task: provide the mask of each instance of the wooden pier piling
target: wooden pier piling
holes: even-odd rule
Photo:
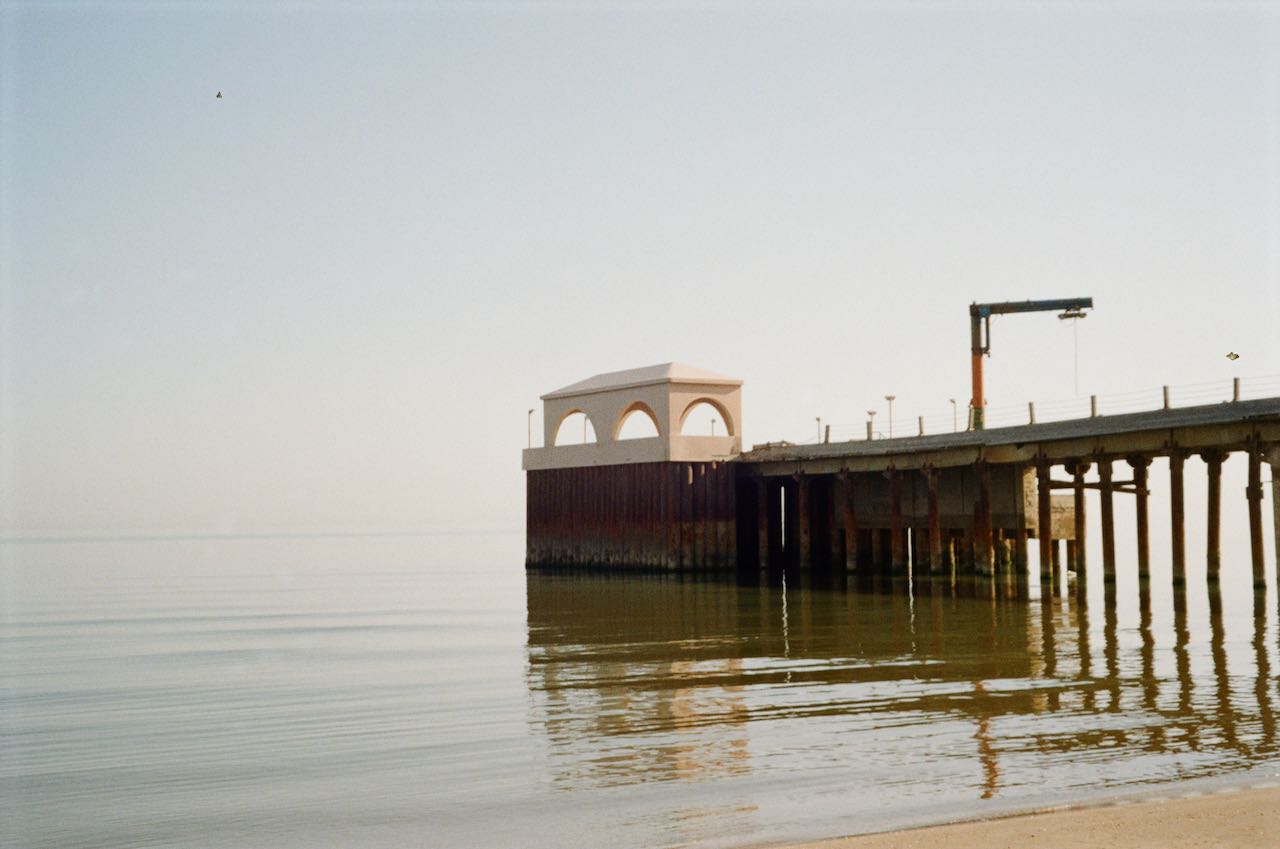
[[[1216,583],[1219,579],[1221,561],[1220,532],[1221,474],[1222,463],[1226,456],[1225,451],[1209,450],[1200,454],[1206,464],[1207,478],[1207,504],[1206,551],[1206,576],[1208,581]]]
[[[1185,541],[1183,476],[1186,453],[1176,447],[1170,449],[1169,458],[1171,518],[1171,545],[1172,581],[1175,586],[1185,585]]]
[[[1104,581],[1108,584],[1115,584],[1116,575],[1112,473],[1112,460],[1100,457],[1097,461],[1099,477],[1100,504],[1103,553]]]
[[[1073,476],[1075,553],[1072,565],[1077,575],[1078,582],[1082,585],[1085,579],[1086,559],[1085,547],[1086,533],[1086,517],[1084,495],[1085,486],[1084,477],[1090,466],[1088,462],[1077,461],[1069,465],[1069,470]]]
[[[976,508],[975,536],[978,549],[976,553],[976,568],[982,575],[994,575],[994,549],[990,470],[988,464],[980,460],[976,465],[979,487]]]
[[[1063,549],[1066,544],[1064,541],[1054,540],[1050,540],[1051,558],[1051,575],[1049,584],[1047,585],[1053,594],[1060,594],[1062,583],[1062,559]],[[1042,593],[1046,585],[1042,584]]]
[[[768,481],[764,478],[756,478],[755,483],[757,498],[757,517],[756,521],[758,568],[765,570],[770,569],[770,536],[769,529],[770,525]]]
[[[1271,488],[1273,512],[1273,526],[1274,544],[1273,549],[1276,565],[1276,581],[1277,595],[1280,596],[1280,446],[1272,445],[1268,450],[1267,455],[1271,476]]]
[[[796,491],[796,512],[795,517],[797,548],[797,566],[804,571],[812,567],[812,534],[810,510],[810,480],[805,474],[798,474],[794,476]]]
[[[1126,459],[1133,471],[1135,497],[1136,550],[1139,582],[1149,581],[1150,562],[1149,549],[1149,519],[1148,515],[1149,495],[1147,484],[1150,458],[1143,455],[1131,455]]]
[[[931,466],[926,472],[927,480],[927,512],[930,568],[933,573],[940,573],[943,569],[942,539],[939,509],[939,471]]]
[[[847,571],[856,571],[859,560],[859,538],[856,511],[855,493],[856,489],[855,482],[851,474],[843,470],[839,475],[841,494],[840,502],[842,508],[843,528],[845,551],[845,567]]]
[[[1042,591],[1052,586],[1053,560],[1055,542],[1052,536],[1051,483],[1051,467],[1041,459],[1037,466],[1037,512],[1039,559]]]
[[[1263,494],[1261,480],[1261,451],[1256,439],[1250,445],[1247,451],[1248,461],[1248,481],[1246,494],[1248,505],[1253,582],[1255,587],[1265,587],[1265,573],[1262,520],[1262,504]]]
[[[889,482],[890,502],[890,534],[891,568],[896,573],[904,570],[907,566],[907,562],[901,500],[901,478],[899,472],[892,467],[885,472]]]

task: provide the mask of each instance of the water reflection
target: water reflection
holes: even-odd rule
[[[1210,586],[1206,621],[1190,618],[1185,586],[1154,608],[1149,585],[1142,581],[1134,600],[1105,587],[1101,617],[1090,617],[1087,592],[1039,595],[1002,579],[958,584],[877,577],[866,582],[810,579],[727,581],[675,577],[532,573],[527,576],[529,721],[549,745],[553,782],[564,788],[656,782],[735,782],[768,772],[771,778],[820,775],[842,794],[864,787],[958,798],[1059,797],[1076,791],[1218,774],[1248,768],[1275,758],[1271,626],[1263,598],[1255,598],[1250,634],[1232,640],[1219,589]]]

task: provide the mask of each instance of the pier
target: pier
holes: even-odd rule
[[[881,574],[1005,575],[1015,580],[1038,568],[1043,586],[1059,586],[1063,564],[1084,582],[1086,534],[1100,534],[1104,582],[1116,580],[1115,538],[1119,531],[1136,535],[1138,576],[1149,577],[1151,461],[1167,458],[1173,582],[1180,585],[1186,576],[1184,474],[1187,461],[1204,463],[1208,474],[1206,555],[1209,581],[1217,581],[1220,567],[1221,464],[1234,452],[1248,456],[1247,506],[1253,582],[1262,587],[1265,573],[1262,464],[1270,465],[1273,507],[1280,499],[1280,398],[1241,400],[1123,414],[922,436],[799,445],[772,443],[741,450],[741,381],[687,366],[669,364],[595,376],[544,396],[544,431],[552,441],[569,415],[583,413],[597,434],[596,443],[531,447],[523,453],[527,479],[527,565],[714,571],[787,567]],[[705,402],[720,414],[725,434],[693,436],[680,432],[690,409]],[[637,411],[653,421],[656,437],[619,439],[623,422]],[[1114,498],[1136,498],[1135,528],[1125,531],[1115,528]],[[1097,490],[1102,521],[1097,529],[1086,528],[1085,491]],[[1037,564],[1028,561],[1028,540],[1039,540]],[[1275,510],[1273,532],[1280,544],[1280,510]]]

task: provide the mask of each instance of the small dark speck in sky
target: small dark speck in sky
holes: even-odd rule
[[[1240,355],[1234,352],[1230,352],[1226,355],[1229,360],[1233,360],[1239,359]]]

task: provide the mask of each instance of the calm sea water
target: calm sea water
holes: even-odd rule
[[[1257,604],[1243,563],[1226,563],[1219,593],[1194,580],[1180,599],[1158,567],[1148,594],[1123,577],[1112,603],[1094,576],[1083,599],[997,585],[819,583],[796,575],[743,582],[650,576],[524,574],[521,535],[0,543],[0,845],[26,847],[503,847],[732,847],[887,828],[1184,785],[1177,782],[1256,783],[1280,774],[1276,735],[1278,643],[1274,594]]]

